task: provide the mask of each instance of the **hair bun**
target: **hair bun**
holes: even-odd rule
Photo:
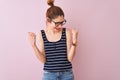
[[[54,6],[54,0],[47,0],[47,4],[50,6]]]

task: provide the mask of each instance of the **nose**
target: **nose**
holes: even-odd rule
[[[62,24],[61,24],[56,27],[61,28],[62,28]]]

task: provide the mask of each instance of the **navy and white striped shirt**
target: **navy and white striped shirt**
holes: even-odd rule
[[[44,70],[51,71],[62,71],[67,70],[72,68],[72,64],[68,61],[67,57],[67,53],[66,38],[66,30],[64,27],[62,30],[62,35],[60,40],[55,42],[51,42],[49,41],[48,40],[44,31],[45,30],[41,30],[43,41],[44,39],[44,44],[46,59],[46,63],[44,65]]]

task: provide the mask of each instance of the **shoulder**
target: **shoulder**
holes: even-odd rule
[[[77,33],[78,35],[78,29],[74,28],[66,28],[66,34],[68,34]]]
[[[69,34],[73,31],[69,28],[65,28],[66,30],[66,34]]]
[[[70,28],[66,28],[66,36],[68,41],[71,37],[72,35],[72,30]]]
[[[42,32],[40,32],[44,30],[40,30],[37,34],[37,40],[39,41],[43,41],[42,36]]]
[[[77,36],[78,32],[78,29],[74,28],[66,28],[66,35],[69,36],[73,36],[71,35],[76,34]]]
[[[41,30],[39,30],[38,34],[37,32],[36,40],[37,46],[38,46],[40,51],[44,54],[44,40],[43,39]]]

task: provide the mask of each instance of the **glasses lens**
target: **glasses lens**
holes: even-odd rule
[[[66,22],[66,20],[65,20],[62,22],[56,22],[52,20],[55,24],[55,26],[57,26],[61,25],[61,26],[65,24]]]
[[[63,26],[66,22],[66,21],[65,19],[62,23]]]
[[[59,23],[54,24],[57,26],[58,26],[61,24]]]

